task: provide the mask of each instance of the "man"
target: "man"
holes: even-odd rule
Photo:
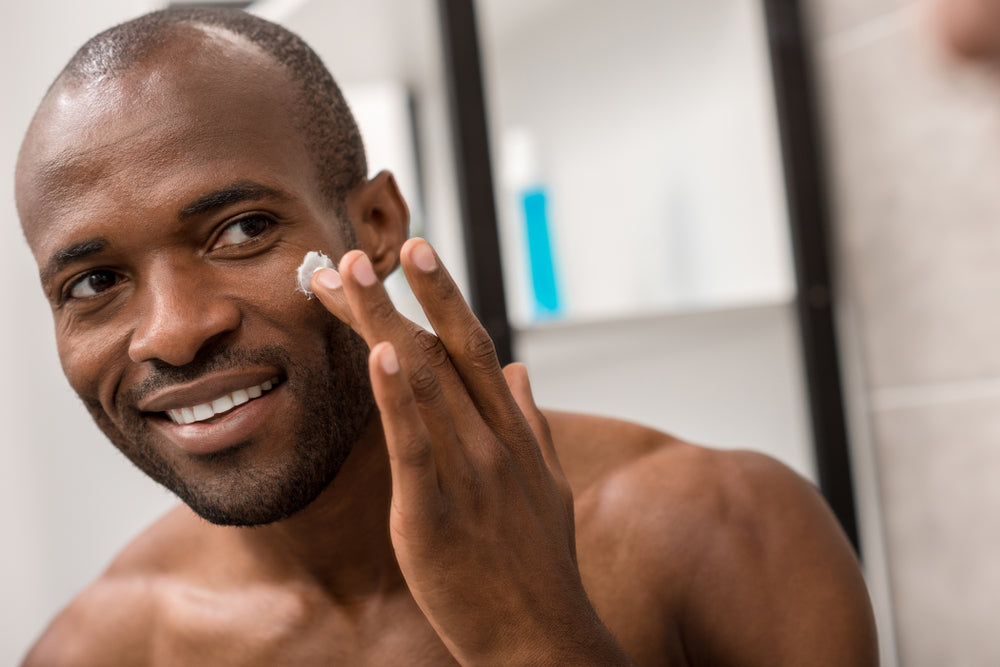
[[[869,665],[877,662],[873,622],[863,581],[849,546],[816,491],[784,467],[758,454],[708,451],[638,426],[592,417],[539,411],[522,365],[500,369],[491,343],[428,243],[406,237],[408,212],[390,173],[369,180],[357,129],[332,79],[309,48],[277,26],[233,10],[184,9],[151,14],[97,36],[79,51],[44,98],[21,149],[15,186],[21,221],[54,314],[60,358],[67,377],[104,432],[140,468],[185,502],[151,527],[54,621],[26,658],[28,665],[229,664],[432,664]],[[422,331],[396,313],[380,282],[400,263],[435,332]],[[311,278],[317,301],[293,292],[295,268],[310,249],[340,260]]]

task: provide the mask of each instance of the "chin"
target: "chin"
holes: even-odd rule
[[[360,338],[338,339],[330,336],[331,344],[320,357],[297,363],[282,347],[264,346],[250,352],[220,351],[216,356],[221,367],[253,363],[257,358],[285,371],[289,401],[278,421],[270,421],[253,439],[211,454],[193,456],[182,454],[159,434],[147,416],[130,406],[138,404],[137,397],[122,393],[113,420],[97,401],[84,401],[99,427],[136,466],[161,485],[172,491],[199,516],[214,524],[236,526],[263,525],[286,519],[308,506],[333,481],[370,420],[375,405],[368,378],[366,348]],[[201,365],[209,367],[215,359],[208,359]]]
[[[351,448],[325,447],[304,452],[298,452],[298,456],[280,466],[270,465],[262,467],[236,465],[227,468],[220,474],[213,475],[211,479],[197,484],[176,479],[171,483],[163,483],[169,488],[200,517],[216,525],[237,526],[253,526],[266,525],[289,518],[309,505],[323,492],[336,477]]]

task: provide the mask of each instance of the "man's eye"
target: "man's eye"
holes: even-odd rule
[[[77,299],[95,296],[113,287],[120,282],[120,277],[112,271],[106,270],[95,270],[84,275],[74,282],[67,291],[67,297]]]
[[[263,215],[250,215],[235,222],[226,227],[215,242],[214,248],[240,244],[249,241],[265,232],[272,223],[271,219]]]

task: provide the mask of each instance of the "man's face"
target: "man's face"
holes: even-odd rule
[[[320,250],[337,259],[347,248],[344,224],[321,194],[311,158],[291,119],[293,88],[280,69],[252,48],[215,36],[208,52],[192,57],[194,43],[173,45],[120,77],[64,88],[51,94],[30,130],[18,166],[17,193],[22,222],[53,310],[59,353],[65,374],[104,432],[139,468],[172,490],[201,515],[216,523],[257,524],[281,519],[310,502],[332,479],[372,412],[364,343],[318,304],[295,292],[294,270],[308,250]]]

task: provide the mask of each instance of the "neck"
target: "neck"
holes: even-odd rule
[[[266,576],[282,580],[298,580],[309,585],[322,587],[329,596],[344,602],[390,591],[404,585],[389,536],[388,523],[391,488],[390,468],[378,411],[374,409],[369,423],[333,481],[313,502],[288,519],[264,526],[249,528],[230,528],[234,537],[266,571]]]

